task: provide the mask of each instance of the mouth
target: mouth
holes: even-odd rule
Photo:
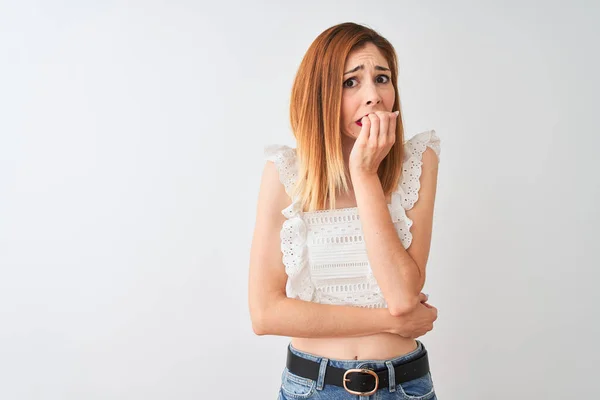
[[[358,126],[362,127],[362,123],[361,122],[362,118],[368,116],[368,114],[366,114],[366,115],[362,117],[356,121],[355,122]]]

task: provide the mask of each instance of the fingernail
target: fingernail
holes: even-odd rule
[[[393,113],[397,114],[395,115],[398,116],[400,111],[398,110]]]

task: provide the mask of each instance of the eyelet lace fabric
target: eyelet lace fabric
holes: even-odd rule
[[[306,244],[306,227],[299,199],[293,195],[292,190],[297,178],[296,150],[284,145],[271,145],[264,148],[264,153],[267,160],[274,162],[279,174],[280,181],[284,185],[286,192],[292,199],[291,205],[282,210],[282,214],[286,217],[280,233],[281,243],[281,250],[283,254],[283,261],[288,279],[286,287],[287,297],[296,298],[312,302],[315,291],[315,287],[312,281],[308,264],[308,250]]]
[[[265,160],[273,161],[279,173],[280,180],[293,202],[281,212],[286,217],[280,233],[283,261],[288,279],[286,287],[287,297],[327,304],[349,305],[373,308],[386,308],[387,304],[374,277],[369,264],[357,207],[305,212],[301,210],[299,199],[293,196],[292,189],[298,176],[296,153],[294,148],[288,146],[275,144],[264,147]],[[393,223],[404,247],[408,248],[412,241],[411,229],[413,222],[406,214],[418,200],[423,152],[430,146],[440,158],[440,140],[434,130],[418,133],[404,144],[404,154],[403,171],[396,191],[392,193],[391,202],[388,206]]]
[[[409,140],[405,142],[404,153],[403,170],[398,187],[392,195],[392,207],[391,214],[400,238],[405,248],[408,249],[412,242],[412,236],[410,229],[414,222],[406,215],[406,211],[410,210],[417,201],[420,188],[420,178],[422,171],[422,156],[428,146],[432,148],[440,161],[441,146],[441,142],[434,129],[416,134]]]

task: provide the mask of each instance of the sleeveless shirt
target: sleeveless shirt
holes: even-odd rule
[[[298,197],[293,196],[292,189],[298,175],[296,149],[285,145],[272,144],[264,147],[265,159],[274,162],[279,174],[280,181],[293,202],[281,212],[286,218],[280,231],[282,259],[287,277],[286,292],[288,297],[324,304],[345,305],[374,308],[387,308],[387,304],[371,270],[363,237],[363,233],[357,207],[353,207],[306,212],[302,211]],[[416,134],[405,142],[401,177],[388,205],[391,217],[399,237],[405,249],[409,248],[412,240],[411,227],[413,222],[406,214],[418,200],[423,152],[430,146],[440,159],[440,140],[434,129]]]

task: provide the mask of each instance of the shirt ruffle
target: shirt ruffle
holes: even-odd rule
[[[288,279],[286,287],[287,297],[296,298],[307,301],[312,301],[315,294],[315,287],[310,274],[307,245],[307,228],[304,221],[300,201],[293,193],[293,187],[297,178],[297,166],[295,149],[285,145],[270,145],[265,147],[264,153],[266,160],[273,161],[279,173],[280,181],[284,186],[287,194],[292,198],[292,202],[289,206],[282,210],[282,214],[286,217],[280,233],[281,243],[281,250],[283,254],[283,261]]]
[[[420,178],[422,171],[422,156],[428,146],[435,151],[439,161],[441,149],[441,142],[434,129],[418,133],[404,143],[404,154],[403,169],[397,189],[392,194],[392,198],[391,215],[396,227],[396,229],[404,247],[407,249],[412,244],[412,237],[411,228],[414,222],[406,215],[406,211],[410,210],[418,200],[420,187]]]

